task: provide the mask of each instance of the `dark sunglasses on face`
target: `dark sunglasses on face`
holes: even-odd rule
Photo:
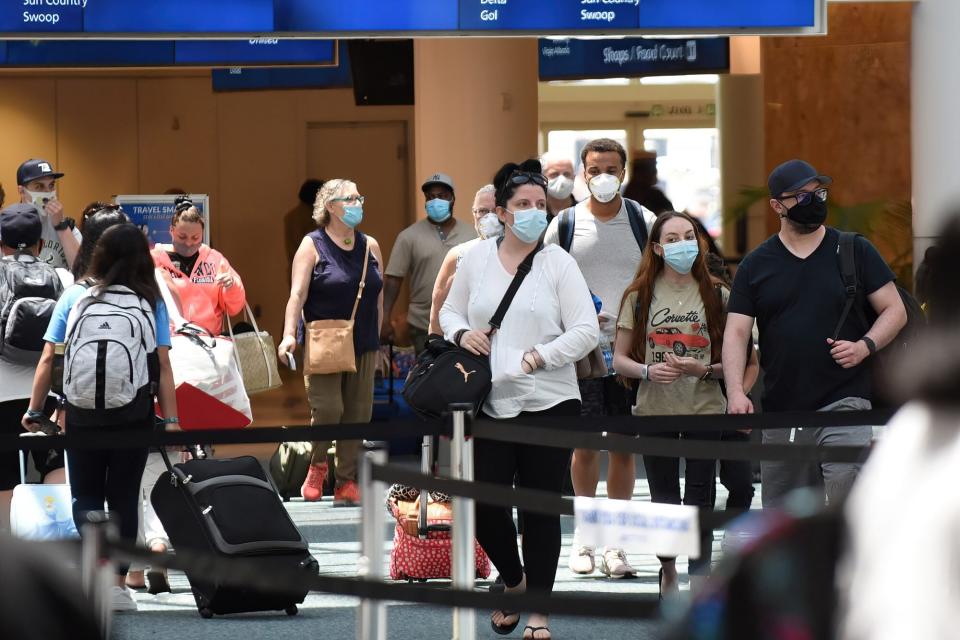
[[[787,199],[794,198],[797,206],[805,206],[812,202],[814,197],[820,202],[826,202],[828,195],[828,190],[825,188],[820,188],[813,191],[802,191],[788,197]],[[783,205],[782,199],[777,201],[782,205]]]

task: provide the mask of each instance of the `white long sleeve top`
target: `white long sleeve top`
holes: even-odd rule
[[[533,412],[545,410],[567,400],[580,398],[574,363],[588,354],[598,344],[599,328],[597,316],[588,287],[574,259],[557,245],[544,246],[534,258],[531,271],[524,280],[506,313],[500,329],[492,336],[490,360],[492,375],[492,390],[484,405],[484,413],[495,418],[512,418],[525,411]],[[440,312],[440,324],[447,340],[452,340],[459,330],[487,330],[491,319],[513,278],[504,268],[498,256],[496,239],[489,239],[476,244],[464,255],[448,296]],[[545,366],[528,375],[522,371],[522,355],[533,347],[545,361]]]

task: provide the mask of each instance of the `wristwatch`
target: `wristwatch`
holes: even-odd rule
[[[870,355],[875,355],[878,349],[875,343],[872,339],[865,335],[860,339],[867,345]]]
[[[179,422],[179,421],[178,417],[174,416],[172,417],[164,418],[159,421],[162,424],[174,424]]]
[[[59,231],[71,230],[75,228],[75,222],[72,218],[66,217],[58,224],[53,226],[54,230]]]

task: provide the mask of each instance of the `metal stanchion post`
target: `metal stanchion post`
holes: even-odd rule
[[[475,524],[474,501],[469,498],[453,495],[452,561],[452,579],[455,588],[470,590],[474,588],[476,575],[475,564]],[[471,405],[451,405],[453,428],[451,444],[451,470],[453,478],[470,481],[474,480],[473,453],[473,441],[468,439],[467,421],[472,418],[471,412],[473,408]],[[476,640],[476,615],[475,610],[458,608],[453,611],[453,640]]]
[[[358,563],[358,572],[359,576],[373,582],[383,581],[384,526],[385,526],[382,498],[385,493],[384,483],[372,479],[372,469],[374,465],[384,465],[387,461],[387,452],[383,449],[361,452],[359,475],[361,490],[361,556]],[[386,608],[384,602],[365,599],[361,603],[358,616],[357,635],[358,640],[387,640]]]
[[[88,600],[94,608],[104,633],[109,636],[112,619],[111,592],[115,574],[115,564],[106,553],[106,542],[116,539],[116,528],[105,512],[89,512],[87,516],[87,522],[82,524],[81,561],[81,575],[82,587]]]

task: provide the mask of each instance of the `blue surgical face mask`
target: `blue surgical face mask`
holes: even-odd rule
[[[342,218],[342,222],[351,228],[354,228],[362,222],[363,216],[363,210],[362,205],[344,205],[343,208],[344,214]]]
[[[682,275],[689,274],[699,253],[699,248],[697,240],[692,239],[666,244],[661,244],[664,260],[673,270]]]
[[[426,202],[426,212],[429,219],[437,223],[441,223],[447,220],[451,214],[450,209],[451,205],[449,201],[439,198],[435,198]]]
[[[513,212],[514,218],[514,224],[509,227],[513,234],[523,243],[530,244],[537,242],[546,229],[548,224],[545,211],[539,209],[534,208]]]

